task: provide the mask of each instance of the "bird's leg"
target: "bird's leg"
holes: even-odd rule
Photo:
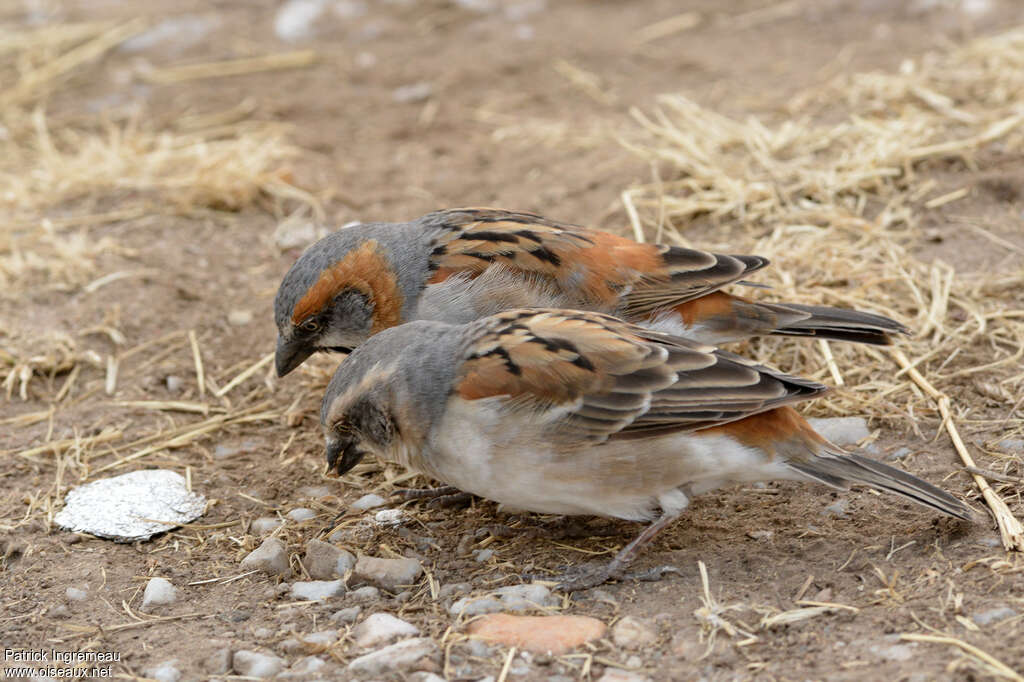
[[[567,592],[592,588],[613,579],[659,580],[664,573],[672,572],[679,573],[678,568],[671,566],[663,566],[635,574],[627,574],[626,569],[642,547],[646,545],[659,533],[681,515],[682,509],[662,512],[662,516],[645,528],[643,532],[616,554],[610,562],[602,565],[586,565],[567,573],[557,587]]]
[[[428,504],[428,508],[438,508],[455,506],[460,504],[469,503],[472,499],[472,494],[464,492],[453,486],[444,485],[436,488],[414,489],[401,489],[394,491],[391,495],[407,500],[427,499],[431,500]]]

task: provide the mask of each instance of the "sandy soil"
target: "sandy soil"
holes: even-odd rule
[[[240,575],[239,561],[261,541],[248,527],[255,518],[308,506],[317,516],[278,531],[294,554],[329,528],[350,502],[397,474],[372,465],[361,470],[362,489],[322,477],[322,447],[315,413],[330,357],[278,382],[263,368],[220,399],[199,394],[186,330],[195,330],[208,376],[220,386],[273,350],[271,307],[276,284],[300,250],[278,248],[273,231],[297,204],[267,200],[236,211],[177,212],[171,206],[135,218],[83,227],[89,240],[117,245],[96,254],[87,277],[66,287],[29,272],[0,299],[8,345],[23,349],[42,333],[64,332],[102,359],[122,354],[116,391],[105,394],[105,365],[84,363],[69,395],[54,399],[68,374],[36,378],[23,401],[15,394],[3,404],[0,537],[3,543],[0,626],[4,647],[119,651],[115,673],[131,680],[156,663],[175,658],[185,679],[206,679],[202,661],[224,647],[281,653],[282,640],[319,629],[345,602],[292,607],[266,576],[192,584]],[[370,3],[358,17],[327,12],[314,33],[288,45],[274,34],[275,3],[177,3],[173,14],[217,18],[209,34],[194,45],[175,38],[137,51],[115,50],[52,93],[47,109],[51,122],[139,106],[156,130],[190,115],[223,112],[244,102],[250,119],[291,124],[290,142],[302,151],[287,164],[287,176],[322,203],[325,224],[409,218],[443,206],[491,205],[537,211],[560,219],[621,231],[629,225],[618,198],[624,187],[650,178],[650,168],[617,145],[613,133],[630,127],[629,106],[650,107],[659,92],[681,92],[725,113],[776,112],[796,93],[843,69],[897,68],[904,58],[1020,23],[1024,16],[1013,2],[994,3],[985,14],[964,14],[951,3],[821,2],[766,5],[756,1],[508,2],[483,12],[439,0]],[[630,614],[652,623],[660,637],[638,653],[599,641],[586,672],[579,657],[524,662],[509,679],[599,676],[610,662],[625,666],[632,655],[652,679],[988,679],[992,670],[954,646],[900,642],[900,633],[942,633],[982,648],[1015,670],[1024,670],[1024,563],[1001,549],[993,526],[950,523],[901,502],[862,492],[844,494],[846,514],[827,513],[838,495],[815,486],[771,485],[706,495],[642,556],[641,567],[674,563],[683,573],[658,583],[623,583],[565,600],[560,611],[612,620]],[[61,493],[133,449],[21,453],[44,442],[120,430],[123,444],[222,413],[236,415],[248,409],[267,418],[221,425],[210,434],[115,467],[116,472],[155,465],[185,473],[212,504],[200,525],[133,546],[64,533],[47,521]],[[476,503],[467,512],[408,507],[416,523],[398,529],[361,525],[352,550],[418,556],[439,585],[469,582],[476,591],[519,582],[521,573],[558,569],[627,542],[636,527],[616,522],[617,535],[571,541],[577,551],[549,542],[519,538],[487,540],[495,556],[484,564],[457,552],[461,538],[501,517],[490,503]],[[933,168],[939,186],[977,185],[970,199],[927,216],[934,229],[916,252],[955,261],[960,271],[1022,267],[1019,259],[1006,264],[1006,249],[955,228],[951,215],[982,216],[995,234],[1020,247],[1024,161],[1004,158],[981,168]],[[976,502],[977,495],[932,416],[916,425],[884,426],[876,443],[881,456],[909,446],[900,465]],[[155,67],[295,50],[315,49],[316,63],[303,68],[170,84],[150,84],[137,75]],[[395,612],[439,641],[458,624],[423,584],[409,594],[388,595],[363,610]],[[154,25],[171,15],[149,3],[82,2],[43,6],[60,22],[147,17]],[[444,671],[462,680],[500,675],[504,649],[480,658],[458,643]],[[179,601],[156,614],[165,620],[136,617],[145,580],[157,574],[181,587]],[[47,211],[49,218],[110,211],[139,199],[130,189],[83,197]],[[795,608],[800,597],[855,606],[770,630],[758,627],[762,616]],[[636,30],[685,10],[701,13],[700,27],[636,45]],[[723,618],[757,639],[719,629],[709,642],[697,562],[704,562]],[[200,400],[212,406],[208,416],[123,405],[140,400]],[[353,653],[344,640],[321,656],[331,663],[327,677],[340,678]],[[14,27],[28,20],[27,4],[0,8],[0,20]],[[1005,606],[1011,611],[997,622],[976,625],[972,617]],[[91,289],[83,283],[126,270],[134,274]],[[1004,415],[973,392],[977,415]],[[52,420],[12,423],[54,405]],[[1020,515],[1020,484],[1002,489]],[[85,602],[67,601],[67,587],[87,589]],[[90,330],[100,324],[117,329],[124,342]],[[992,440],[999,430],[972,430],[971,439]],[[715,237],[695,230],[686,235],[696,243]],[[180,391],[168,390],[169,375],[183,379]],[[422,96],[406,101],[407,86],[419,86]],[[155,339],[142,353],[124,352]]]

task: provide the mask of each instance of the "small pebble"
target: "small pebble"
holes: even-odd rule
[[[362,606],[354,606],[338,610],[330,616],[330,621],[342,624],[350,624],[356,621],[362,610]]]
[[[385,506],[388,502],[386,499],[379,495],[375,494],[368,494],[361,497],[349,506],[351,510],[362,511],[378,507]]]
[[[596,682],[651,682],[651,678],[647,676],[635,672],[612,667],[608,667],[602,676]]]
[[[367,675],[381,675],[388,672],[407,669],[425,658],[434,656],[438,651],[437,646],[433,640],[428,638],[413,638],[404,640],[356,658],[348,664],[348,670],[353,673]]]
[[[386,509],[375,512],[373,521],[379,525],[388,527],[400,525],[405,521],[405,512],[401,509]]]
[[[407,678],[410,682],[446,682],[444,678],[430,672],[421,671],[410,674]]]
[[[175,375],[168,375],[165,379],[165,384],[168,391],[172,393],[177,393],[181,391],[184,383],[182,378]]]
[[[1024,439],[1004,439],[997,443],[996,448],[1003,452],[1014,453],[1018,453],[1024,450]]]
[[[1005,606],[984,611],[971,616],[972,620],[977,624],[981,626],[986,626],[998,621],[1006,620],[1017,615],[1015,610]]]
[[[329,580],[339,577],[344,577],[355,564],[355,558],[352,554],[329,543],[313,539],[307,542],[303,563],[312,578],[319,580]]]
[[[203,670],[211,674],[222,675],[230,672],[232,663],[232,653],[230,648],[225,647],[215,651],[204,659],[201,663]]]
[[[172,659],[149,668],[144,671],[145,677],[154,679],[160,682],[178,682],[183,674],[177,668],[177,661]]]
[[[364,586],[354,590],[349,593],[349,599],[354,602],[363,603],[373,602],[380,599],[380,592],[378,588],[371,586]]]
[[[241,650],[234,653],[232,661],[232,666],[235,673],[248,677],[263,678],[273,677],[284,669],[286,663],[280,658],[275,656],[248,650]]]
[[[271,537],[264,540],[260,547],[253,551],[242,560],[241,564],[242,568],[253,570],[259,570],[270,575],[279,576],[285,576],[291,573],[286,546],[283,541],[275,537]]]
[[[891,461],[899,460],[904,458],[912,452],[911,448],[907,447],[901,447],[893,451],[885,458]]]
[[[324,600],[345,594],[345,586],[343,581],[339,579],[331,581],[297,581],[291,585],[290,596],[296,599],[303,600]]]
[[[326,486],[305,486],[299,490],[301,495],[309,498],[318,499],[327,496],[331,494],[330,489]]]
[[[915,652],[908,644],[895,644],[890,646],[880,647],[874,647],[872,653],[883,659],[891,661],[907,661],[913,659]]]
[[[474,557],[477,562],[482,563],[486,562],[494,556],[494,549],[489,549],[475,550],[472,553]]]
[[[386,644],[400,638],[418,635],[420,631],[417,627],[401,619],[386,613],[374,613],[369,616],[352,630],[352,636],[356,645],[363,648],[375,647],[382,644]]]
[[[753,530],[747,532],[747,536],[754,540],[765,541],[770,540],[774,535],[773,531],[769,530]]]
[[[422,566],[418,560],[409,558],[389,559],[361,556],[357,560],[354,570],[354,577],[359,581],[368,583],[392,591],[396,591],[401,587],[414,585],[422,574]]]
[[[143,594],[142,608],[147,609],[152,606],[166,605],[174,603],[177,597],[177,590],[166,578],[154,577],[148,581]]]
[[[287,512],[286,517],[292,521],[301,522],[315,518],[316,514],[312,509],[300,507]]]
[[[290,0],[281,6],[274,18],[274,32],[279,39],[286,42],[297,42],[311,38],[319,25],[318,20],[328,6],[327,0]]]
[[[824,513],[834,516],[839,517],[845,516],[848,509],[849,503],[847,499],[838,499],[824,509]]]
[[[469,583],[462,582],[460,583],[451,583],[441,586],[438,593],[438,598],[443,600],[456,594],[469,593],[472,589],[472,585]]]
[[[252,521],[250,525],[250,531],[255,534],[260,535],[264,535],[271,532],[278,527],[282,525],[282,521],[278,518],[274,517],[261,517]]]
[[[429,98],[433,93],[433,86],[428,82],[423,81],[403,86],[397,88],[392,91],[392,100],[397,103],[416,103],[421,102]]]
[[[648,622],[631,616],[626,616],[618,621],[613,627],[611,634],[613,642],[619,647],[636,650],[642,649],[652,644],[657,638],[656,633]]]
[[[59,604],[47,610],[47,615],[52,617],[63,618],[71,616],[71,612],[65,604]]]
[[[330,629],[307,634],[300,637],[299,640],[307,653],[314,653],[324,651],[337,642],[339,635],[339,631],[335,629]]]
[[[70,601],[84,601],[88,596],[88,592],[83,589],[73,587],[69,587],[65,589],[66,598]]]
[[[489,658],[493,655],[495,648],[487,644],[487,642],[481,639],[470,638],[468,642],[468,648],[471,655],[480,658],[485,659]]]
[[[253,629],[253,636],[257,639],[268,639],[274,635],[274,630],[268,627],[258,627]]]
[[[292,666],[291,671],[299,673],[315,673],[327,666],[327,662],[321,658],[312,655],[301,659]]]
[[[234,326],[243,326],[248,324],[253,320],[253,315],[252,311],[241,309],[230,310],[228,314],[228,323]]]
[[[465,615],[469,616],[506,611],[522,611],[540,608],[557,604],[559,600],[552,595],[547,587],[537,584],[517,585],[498,588],[488,595],[477,597],[464,597],[454,602],[448,610],[451,615]]]

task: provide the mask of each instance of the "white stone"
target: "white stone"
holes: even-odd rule
[[[172,393],[176,393],[182,390],[184,382],[182,378],[175,375],[168,375],[165,379],[165,384],[168,391]]]
[[[355,566],[355,557],[350,553],[331,544],[314,539],[307,542],[305,555],[303,563],[312,578],[319,580],[329,580],[339,577],[343,577]]]
[[[259,570],[270,575],[285,576],[291,573],[288,557],[287,549],[283,541],[273,536],[264,540],[260,547],[253,551],[242,560],[241,568],[252,570]]]
[[[277,225],[273,235],[276,244],[281,251],[296,248],[304,248],[313,243],[327,234],[327,230],[319,226],[302,216],[290,216]]]
[[[353,673],[369,675],[380,675],[390,671],[394,671],[406,669],[424,658],[432,656],[438,652],[437,646],[431,638],[414,638],[405,640],[359,657],[350,662],[347,669]]]
[[[387,503],[386,499],[379,495],[371,493],[363,496],[350,505],[350,509],[358,511],[362,511],[386,505]]]
[[[339,631],[335,629],[331,629],[305,634],[298,639],[307,650],[325,650],[338,641]]]
[[[353,601],[365,603],[375,601],[380,598],[380,592],[378,588],[371,586],[364,586],[354,590],[349,594],[349,598]]]
[[[301,522],[315,518],[316,514],[312,509],[300,507],[287,512],[286,517],[292,521]]]
[[[292,584],[290,591],[290,596],[296,599],[305,600],[324,600],[344,594],[345,586],[341,579],[330,581],[299,581]]]
[[[473,616],[491,613],[498,613],[504,610],[504,603],[499,599],[491,597],[463,597],[452,603],[448,610],[451,615],[459,616],[457,615]]]
[[[912,659],[915,655],[915,650],[906,644],[893,644],[893,645],[882,647],[874,647],[873,653],[883,659],[893,661],[907,661]]]
[[[420,633],[419,629],[415,626],[390,614],[384,613],[373,613],[353,629],[352,635],[357,646],[364,648],[374,647],[383,644],[389,643],[397,639],[409,636],[414,636]]]
[[[274,19],[274,31],[278,38],[287,42],[295,42],[311,38],[315,31],[314,23],[320,18],[327,6],[326,0],[290,0],[279,9]]]
[[[342,624],[350,624],[355,622],[362,610],[362,606],[355,606],[341,609],[330,616],[330,620]]]
[[[322,659],[315,656],[308,656],[301,659],[294,664],[291,669],[293,672],[304,673],[315,673],[323,669],[328,664]]]
[[[144,671],[145,677],[154,679],[160,682],[178,682],[181,678],[182,674],[177,668],[177,661],[173,659],[149,668]]]
[[[177,590],[167,579],[160,577],[153,577],[148,581],[143,594],[142,608],[146,609],[152,606],[165,605],[174,603],[177,597]]]
[[[261,517],[252,521],[250,525],[250,531],[258,535],[263,535],[271,532],[283,523],[279,518],[273,517]]]
[[[374,520],[378,525],[387,526],[396,526],[402,524],[405,520],[405,512],[400,509],[386,509],[375,512],[374,516]]]
[[[88,592],[84,589],[73,587],[69,587],[65,589],[66,598],[70,601],[84,601],[88,596]]]
[[[233,669],[237,674],[249,677],[262,678],[274,677],[285,668],[285,662],[279,657],[248,650],[241,650],[234,653],[233,658]]]
[[[847,499],[840,498],[825,508],[824,512],[829,515],[840,517],[845,516],[848,509],[849,503]]]
[[[398,587],[414,585],[422,573],[422,567],[419,561],[411,558],[389,559],[361,556],[357,560],[354,570],[354,575],[357,579],[394,592]]]
[[[424,81],[398,87],[392,91],[392,100],[397,103],[416,103],[421,102],[429,98],[433,93],[433,87],[431,83]]]
[[[626,616],[618,621],[612,628],[612,639],[616,646],[635,650],[642,649],[652,644],[656,639],[656,632],[646,621],[630,616]]]
[[[1016,616],[1017,612],[1011,608],[1005,606],[994,608],[971,616],[972,620],[979,625],[984,626]]]
[[[203,660],[202,667],[207,673],[218,675],[222,675],[230,672],[232,664],[232,653],[230,647],[224,647],[215,651]]]
[[[228,323],[234,326],[243,326],[249,324],[253,318],[253,314],[251,311],[243,309],[230,310],[228,314]]]
[[[512,611],[520,611],[555,605],[560,601],[550,593],[549,588],[539,584],[525,584],[502,587],[493,591],[504,603],[506,609]]]

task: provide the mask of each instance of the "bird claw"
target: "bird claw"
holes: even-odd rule
[[[658,581],[667,573],[683,574],[677,567],[669,565],[661,566],[643,571],[627,572],[624,566],[617,566],[614,561],[601,564],[587,564],[569,569],[563,576],[556,589],[566,592],[580,591],[593,588],[611,580],[622,581],[632,580],[645,582]]]
[[[430,509],[435,509],[451,507],[471,502],[473,495],[462,491],[452,486],[440,486],[436,488],[416,489],[400,489],[393,492],[393,496],[406,500],[430,500],[426,506]]]
[[[398,489],[392,492],[392,496],[401,498],[405,500],[426,499],[433,499],[456,494],[462,492],[453,486],[440,486],[435,488],[427,488],[417,489],[413,488],[407,489]]]

